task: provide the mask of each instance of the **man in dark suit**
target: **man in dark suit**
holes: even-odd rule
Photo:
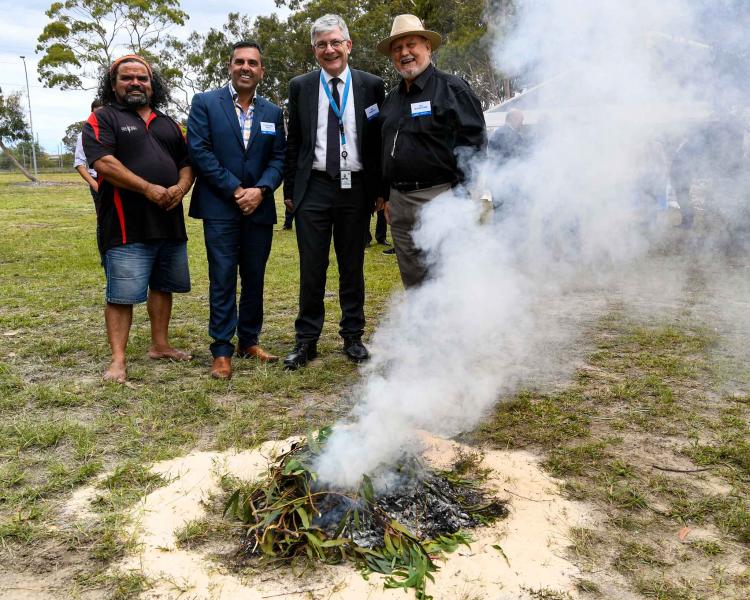
[[[228,380],[232,375],[231,358],[236,349],[232,341],[236,331],[238,339],[236,351],[240,357],[254,357],[261,361],[270,362],[279,359],[262,349],[258,341],[263,319],[263,291],[265,268],[270,251],[276,215],[273,193],[283,178],[285,143],[282,110],[254,92],[264,73],[261,49],[255,42],[239,42],[233,47],[229,63],[230,83],[222,88],[194,96],[188,122],[188,148],[198,179],[192,197],[189,215],[202,220],[209,267],[210,295],[209,334],[212,338],[211,350],[213,357],[211,377]],[[238,312],[236,298],[238,269],[242,282]]]
[[[300,259],[300,308],[295,324],[296,346],[283,362],[286,369],[298,369],[317,356],[317,343],[324,321],[324,296],[331,237],[334,245],[339,272],[339,299],[342,313],[339,332],[344,341],[343,351],[351,361],[360,362],[370,357],[362,341],[365,323],[363,270],[365,237],[371,212],[382,207],[379,110],[384,98],[384,82],[376,76],[348,67],[348,59],[352,46],[347,26],[339,15],[326,15],[315,21],[310,32],[313,54],[322,69],[291,79],[289,96],[289,118],[284,193],[285,203],[294,214]]]

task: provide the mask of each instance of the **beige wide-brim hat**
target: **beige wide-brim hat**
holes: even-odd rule
[[[441,36],[436,32],[425,29],[422,22],[417,16],[409,14],[403,14],[395,17],[392,27],[390,36],[380,42],[377,46],[377,50],[382,54],[389,56],[391,43],[398,38],[411,35],[419,35],[429,40],[433,51],[437,49],[440,45],[442,40]]]

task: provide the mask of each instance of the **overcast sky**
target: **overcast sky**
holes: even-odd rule
[[[23,62],[19,57],[24,54],[28,71],[34,130],[43,148],[50,153],[56,154],[66,127],[75,121],[82,120],[88,115],[90,103],[94,95],[92,91],[66,91],[44,88],[38,80],[36,69],[39,56],[35,54],[36,40],[48,20],[45,13],[53,1],[27,0],[23,3],[7,0],[0,0],[1,30],[3,34],[0,40],[0,86],[5,94],[20,90],[24,93],[24,109],[27,109]],[[238,12],[253,16],[279,12],[272,0],[257,0],[251,3],[234,0],[224,0],[221,4],[221,10],[212,9],[210,4],[193,0],[182,0],[182,8],[190,15],[187,28],[173,30],[175,35],[182,36],[193,29],[204,32],[213,27],[219,28],[225,23],[228,12]]]

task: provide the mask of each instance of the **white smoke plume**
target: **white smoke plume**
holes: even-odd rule
[[[430,202],[422,213],[417,238],[431,265],[431,277],[423,286],[396,295],[372,342],[373,359],[365,368],[349,425],[337,427],[316,467],[322,480],[340,486],[356,486],[363,473],[376,473],[416,448],[416,429],[447,437],[474,428],[498,399],[533,378],[543,378],[562,366],[571,370],[576,323],[587,315],[592,306],[579,304],[578,289],[610,291],[650,255],[655,199],[643,200],[644,185],[666,187],[669,162],[679,143],[715,114],[724,119],[745,95],[748,80],[740,64],[744,10],[737,2],[675,0],[528,0],[518,3],[515,26],[497,45],[497,65],[532,82],[547,82],[522,109],[537,118],[529,128],[535,141],[522,158],[500,164],[491,153],[486,161],[470,156],[473,191],[488,187],[502,204],[489,224],[480,218],[483,208],[476,198],[449,193]]]

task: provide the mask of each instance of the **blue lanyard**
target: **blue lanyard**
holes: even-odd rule
[[[325,79],[323,70],[321,68],[320,77],[321,84],[325,91],[331,107],[335,115],[338,119],[341,138],[341,143],[344,147],[346,145],[346,141],[343,123],[343,119],[345,108],[347,103],[349,90],[351,81],[351,72],[350,69],[344,86],[342,104],[340,110],[339,108],[334,100],[329,86]]]

